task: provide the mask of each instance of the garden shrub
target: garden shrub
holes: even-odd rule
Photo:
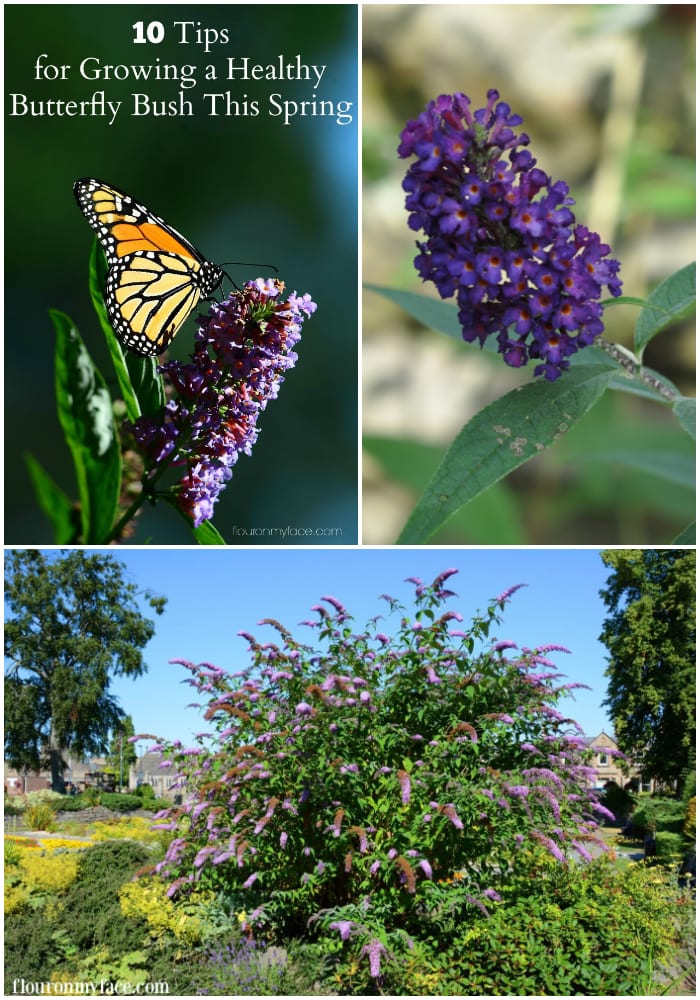
[[[129,812],[143,808],[144,802],[138,795],[125,794],[113,792],[114,793],[102,793],[101,798],[101,805],[109,809],[120,812]]]
[[[684,819],[685,807],[680,800],[651,796],[639,797],[637,805],[630,819],[630,823],[633,834],[643,837],[646,830],[650,828],[677,833],[681,832]]]
[[[91,786],[84,789],[81,793],[81,797],[85,808],[101,805],[103,793],[96,787]]]
[[[13,995],[13,980],[22,978],[26,981],[41,983],[47,980],[58,959],[52,928],[48,921],[39,918],[35,909],[25,905],[6,915],[4,929],[5,952],[4,957],[4,975],[5,995]]]
[[[648,995],[653,989],[648,958],[653,954],[657,971],[672,959],[681,940],[683,925],[676,915],[689,919],[693,905],[689,895],[683,895],[668,872],[641,864],[617,872],[607,857],[586,866],[573,865],[565,871],[547,863],[536,867],[535,878],[519,878],[502,887],[502,899],[491,908],[489,919],[467,921],[443,940],[425,944],[402,964],[395,962],[388,965],[386,987],[398,994],[502,996]]]
[[[47,854],[34,851],[23,853],[20,860],[24,881],[30,890],[41,890],[53,893],[59,892],[65,889],[74,882],[77,876],[78,860],[74,854],[65,852],[55,854],[51,853]]]
[[[60,801],[57,805],[57,812],[67,812],[80,811],[94,806],[94,799],[92,802],[90,797],[86,798],[83,793],[76,795],[70,795],[62,796]]]
[[[144,800],[155,799],[155,792],[152,786],[148,784],[141,784],[135,789],[133,794]]]
[[[146,933],[145,922],[124,921],[119,902],[119,888],[149,861],[148,848],[130,841],[106,841],[84,851],[79,855],[77,880],[63,898],[59,924],[67,933],[73,946],[84,953],[96,946],[106,946],[116,954],[139,948]]]
[[[54,837],[50,838],[46,838],[41,841],[41,847],[44,852],[62,851],[66,849],[74,851],[87,849],[91,846],[91,842],[84,839],[75,839],[68,837]]]
[[[50,789],[39,789],[26,793],[19,798],[23,808],[43,804],[51,805],[56,810],[63,798],[61,794]]]
[[[119,900],[122,913],[126,916],[139,918],[146,921],[151,936],[157,939],[169,932],[184,943],[194,944],[200,941],[203,933],[202,921],[197,916],[178,909],[167,895],[165,886],[160,880],[141,879],[124,884],[119,891]]]
[[[149,858],[147,849],[136,843],[123,841],[100,844],[82,851],[43,853],[35,850],[23,852],[18,866],[11,866],[12,876],[6,875],[6,902],[5,938],[6,988],[16,978],[39,982],[47,982],[54,970],[63,970],[67,960],[70,967],[81,961],[89,964],[98,953],[105,956],[101,969],[105,974],[119,965],[119,957],[137,951],[147,935],[146,922],[136,919],[126,920],[120,910],[118,891],[122,884],[133,877]],[[67,981],[77,981],[73,974]]]
[[[657,831],[655,839],[655,856],[659,861],[666,862],[676,862],[679,864],[686,852],[686,848],[683,836],[680,834],[667,831]]]
[[[134,817],[104,822],[97,821],[92,826],[94,840],[99,841],[114,839],[131,839],[143,842],[159,842],[162,833],[157,827],[157,821],[144,817]]]
[[[321,940],[349,966],[361,968],[362,992],[373,991],[392,955],[406,957],[416,942],[471,920],[486,919],[505,872],[531,868],[532,847],[564,867],[569,856],[588,860],[600,816],[613,818],[589,787],[593,772],[579,726],[555,707],[574,685],[564,683],[549,654],[567,651],[555,645],[520,651],[513,642],[488,641],[515,587],[494,600],[466,626],[458,612],[443,609],[452,594],[445,586],[450,570],[427,586],[415,580],[415,606],[407,612],[392,597],[384,597],[394,622],[392,635],[380,630],[377,618],[358,634],[348,613],[335,598],[326,597],[306,626],[317,633],[315,645],[299,641],[279,623],[268,620],[281,642],[262,644],[245,632],[252,662],[233,676],[216,667],[180,662],[191,674],[190,683],[210,700],[204,717],[217,734],[213,747],[204,736],[198,746],[158,745],[191,795],[183,808],[169,812],[174,838],[157,870],[174,899],[205,887],[224,893],[243,911],[254,934],[279,945],[291,937]]]

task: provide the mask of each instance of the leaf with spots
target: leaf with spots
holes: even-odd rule
[[[446,452],[442,462],[415,508],[397,541],[401,544],[425,543],[450,516],[495,483],[554,443],[586,414],[604,392],[615,374],[615,369],[605,366],[579,366],[554,383],[532,383],[508,393],[473,417],[462,429]]]

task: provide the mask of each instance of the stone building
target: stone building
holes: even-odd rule
[[[174,780],[168,768],[162,767],[163,759],[160,753],[143,753],[128,770],[125,776],[128,790],[133,791],[141,784],[147,784],[153,787],[156,797],[171,797],[177,790],[173,788]],[[114,786],[114,779],[105,775],[106,762],[104,758],[96,757],[84,761],[68,756],[64,773],[65,785],[74,785],[79,792],[90,786],[101,787],[111,791]],[[4,789],[9,796],[18,795],[33,791],[51,788],[51,776],[49,770],[18,772],[4,762]]]
[[[591,764],[597,772],[593,787],[603,790],[607,783],[613,781],[622,788],[629,787],[631,791],[641,791],[648,792],[653,791],[653,783],[642,782],[641,773],[638,767],[632,762],[617,756],[619,749],[616,740],[602,730],[596,737],[585,737],[588,747],[595,751]]]

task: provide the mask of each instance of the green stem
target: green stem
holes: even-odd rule
[[[674,402],[679,398],[677,394],[644,369],[640,362],[616,345],[606,341],[602,338],[597,338],[594,344],[612,357],[627,371],[635,377],[644,382],[669,401]]]

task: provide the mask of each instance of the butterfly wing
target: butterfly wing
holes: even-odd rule
[[[79,179],[73,187],[79,207],[96,233],[104,250],[109,268],[105,292],[105,304],[110,321],[125,346],[136,353],[152,357],[162,353],[200,300],[209,296],[221,282],[223,274],[221,269],[205,260],[197,249],[165,222],[124,192],[94,179]]]

